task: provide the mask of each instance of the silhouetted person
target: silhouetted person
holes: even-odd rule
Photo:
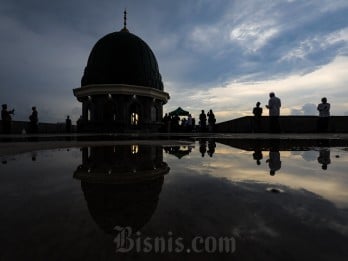
[[[33,106],[32,109],[32,113],[29,117],[30,122],[29,125],[30,123],[30,128],[29,128],[31,133],[37,133],[38,131],[38,113],[35,106]]]
[[[186,129],[188,132],[192,132],[193,128],[193,119],[191,114],[189,114],[187,120],[186,125]]]
[[[184,117],[181,121],[181,129],[184,130],[186,129],[187,121],[186,117],[185,119]]]
[[[1,115],[2,126],[2,130],[4,134],[10,134],[11,132],[11,123],[12,119],[11,114],[14,115],[14,109],[10,110],[7,110],[7,104],[3,104],[2,106]]]
[[[318,122],[317,125],[318,132],[327,132],[328,130],[329,121],[330,113],[330,103],[327,102],[327,98],[325,97],[323,97],[320,104],[318,104],[317,109],[319,112]]]
[[[268,106],[267,104],[266,107],[268,110],[269,108],[270,132],[274,133],[278,133],[280,132],[279,117],[280,113],[281,101],[278,97],[275,96],[274,92],[271,92],[269,95],[270,98],[268,102]]]
[[[253,131],[256,132],[260,132],[261,128],[261,118],[263,110],[260,106],[261,103],[259,102],[257,102],[256,105],[257,106],[253,108],[253,112],[254,116],[253,121]]]
[[[199,121],[200,125],[200,129],[201,131],[205,131],[206,129],[206,122],[207,118],[205,113],[204,110],[202,110],[200,115],[199,117],[200,123]]]
[[[175,116],[172,116],[171,122],[171,126],[173,131],[177,131],[179,130],[179,126],[180,118],[178,115],[173,115]]]
[[[68,115],[65,122],[66,132],[69,133],[71,132],[72,125],[72,122],[69,116]]]
[[[165,113],[164,118],[163,116],[164,131],[165,132],[170,132],[170,125],[171,119],[169,115],[167,114],[169,113]]]
[[[215,125],[216,121],[215,115],[214,114],[211,108],[210,110],[207,114],[208,118],[208,124],[209,132],[213,132],[214,130]]]
[[[330,149],[328,148],[321,148],[319,151],[319,157],[317,159],[319,164],[320,163],[322,165],[322,169],[325,170],[327,170],[328,165],[331,163],[330,154]]]
[[[259,165],[261,164],[260,160],[264,159],[263,158],[262,150],[258,148],[255,148],[253,155],[253,159],[256,160],[256,164]]]

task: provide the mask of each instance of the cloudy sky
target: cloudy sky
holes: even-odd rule
[[[123,25],[123,11],[126,6],[128,13],[128,29],[149,44],[157,58],[166,90],[172,98],[164,109],[166,113],[180,106],[198,116],[201,109],[214,109],[218,122],[251,114],[252,108],[258,100],[264,106],[268,99],[268,93],[273,90],[282,101],[281,115],[316,115],[316,105],[325,95],[331,104],[333,115],[348,115],[348,0],[176,0],[128,0],[65,0],[55,1],[33,0],[0,0],[0,103],[6,103],[17,111],[14,120],[27,120],[33,105],[38,106],[40,122],[62,122],[68,114],[76,121],[81,112],[81,106],[73,96],[72,89],[78,87],[91,49],[98,39],[111,32],[120,30]]]

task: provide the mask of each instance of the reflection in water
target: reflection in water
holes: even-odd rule
[[[115,184],[132,183],[161,177],[169,172],[169,167],[163,160],[163,152],[161,146],[131,145],[127,146],[91,147],[86,148],[82,148],[82,164],[77,169],[74,174],[74,177],[83,181],[88,182],[109,184],[111,183]]]
[[[112,233],[115,226],[130,227],[136,232],[148,222],[156,209],[164,178],[163,176],[169,172],[169,167],[163,160],[162,146],[150,146],[132,145],[130,146],[96,147],[82,148],[83,162],[77,169],[74,174],[74,178],[81,180],[81,186],[91,215],[95,221],[105,232]]]
[[[163,183],[163,176],[155,179],[142,182],[137,182],[133,184],[103,184],[86,182],[82,181],[81,185],[90,213],[94,220],[102,230],[108,233],[112,233],[115,226],[127,227],[131,227],[133,231],[137,231],[143,227],[151,218],[157,206],[159,197]]]
[[[35,151],[31,153],[31,157],[32,161],[36,161],[37,157],[37,152]]]
[[[210,138],[209,140],[208,138],[208,149],[207,154],[211,157],[212,157],[215,151],[216,145],[215,140]]]
[[[318,163],[322,165],[322,169],[325,170],[327,170],[328,165],[331,163],[330,154],[330,149],[328,148],[320,148],[319,151]]]
[[[256,164],[259,165],[261,164],[261,161],[263,158],[262,150],[258,149],[255,149],[254,153],[253,154],[253,159],[256,160]]]
[[[179,160],[180,159],[185,156],[190,154],[192,152],[192,148],[194,148],[194,146],[189,145],[181,146],[177,145],[175,146],[166,146],[163,148],[166,153],[176,156]]]
[[[277,170],[280,170],[281,166],[280,154],[279,149],[279,141],[277,140],[272,140],[270,145],[269,154],[269,159],[265,160],[268,164],[270,171],[270,175],[273,176],[274,176]]]
[[[207,140],[205,139],[199,139],[199,150],[201,154],[202,157],[204,157],[207,150]]]
[[[245,143],[248,153],[205,139],[206,153],[214,150],[214,158],[201,158],[201,151],[192,149],[189,160],[181,160],[176,156],[166,155],[165,159],[171,167],[171,175],[163,176],[170,171],[167,163],[163,162],[163,153],[161,147],[136,145],[86,148],[67,151],[39,151],[36,162],[31,161],[31,153],[3,159],[15,164],[0,165],[0,198],[0,208],[4,210],[0,216],[2,227],[0,260],[118,260],[152,258],[151,253],[127,253],[126,257],[115,256],[115,226],[130,226],[133,231],[140,230],[141,235],[134,238],[160,237],[174,240],[181,236],[186,247],[190,247],[191,240],[199,235],[207,238],[232,237],[236,239],[236,252],[222,257],[220,252],[204,253],[197,259],[220,260],[344,260],[348,254],[346,243],[348,239],[347,185],[348,179],[345,174],[348,151],[334,148],[313,151],[315,158],[313,162],[304,161],[299,154],[283,151],[292,148],[269,142]],[[268,165],[255,166],[255,160],[262,163],[262,152],[280,165],[280,154],[282,161],[281,167],[282,174],[271,177],[263,174],[269,171]],[[317,175],[319,158],[321,163],[333,161],[327,171],[330,175]],[[157,259],[184,260],[174,252],[154,255]],[[341,156],[330,159],[330,154]],[[78,181],[71,179],[71,172]],[[179,150],[189,150],[178,146]],[[194,254],[189,253],[190,261]]]
[[[201,157],[204,157],[207,152],[207,154],[208,156],[213,157],[213,155],[215,152],[216,145],[215,140],[216,139],[211,138],[207,139],[203,138],[199,138],[201,139],[198,139],[199,145],[199,150],[201,154]]]
[[[317,160],[323,170],[327,170],[329,164],[331,164],[329,141],[325,140],[321,140],[316,143],[312,140],[306,141],[308,142],[301,140],[295,141],[297,140],[287,141],[278,139],[252,140],[240,140],[218,139],[219,143],[233,147],[239,149],[247,151],[255,151],[252,155],[254,161],[255,160],[257,165],[261,165],[261,161],[263,158],[262,152],[268,151],[269,156],[265,163],[268,163],[270,176],[274,176],[276,173],[276,171],[280,170],[282,166],[281,156],[280,152],[291,151],[293,155],[301,155],[304,160],[308,161]],[[313,148],[318,147],[319,153],[318,158],[316,152]]]

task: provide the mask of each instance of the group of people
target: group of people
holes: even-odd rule
[[[214,114],[211,108],[207,114],[206,115],[204,110],[202,110],[200,115],[199,116],[199,123],[200,131],[204,131],[203,132],[207,130],[210,132],[213,132],[215,127],[216,119]],[[208,120],[208,124],[207,126],[207,122]]]
[[[11,134],[12,118],[11,114],[12,115],[14,115],[15,111],[15,109],[9,110],[7,104],[2,104],[1,117],[2,128],[2,132],[5,134]],[[39,123],[38,112],[36,106],[34,106],[33,105],[31,114],[29,116],[29,121],[28,128],[22,130],[26,133],[30,133],[34,134],[39,132],[38,121]],[[71,117],[67,116],[66,121],[66,130],[67,132],[71,132],[72,123],[70,118]]]
[[[271,133],[277,133],[281,132],[279,121],[281,102],[280,98],[276,97],[274,92],[269,93],[269,99],[268,103],[265,107],[269,110],[269,129]],[[317,109],[319,111],[319,115],[317,124],[317,128],[318,132],[326,132],[328,131],[330,112],[330,103],[327,102],[327,98],[323,97],[320,104],[318,104]],[[254,118],[253,131],[257,132],[261,131],[261,118],[263,110],[261,106],[260,108],[261,103],[257,102],[255,107],[253,109]]]
[[[195,117],[194,119],[190,113],[187,117],[180,120],[180,119],[179,115],[175,114],[176,115],[169,115],[167,112],[162,119],[163,123],[164,131],[166,132],[179,131],[190,132],[194,129],[195,123]]]
[[[183,117],[180,121],[180,118],[178,114],[170,115],[167,113],[163,116],[164,130],[166,132],[179,131],[190,132],[198,130],[204,132],[208,130],[209,132],[213,132],[215,127],[216,119],[212,109],[211,108],[207,114],[206,115],[204,110],[202,110],[200,115],[199,116],[199,122],[197,127],[195,118],[193,118],[191,114],[188,114],[187,118]]]
[[[2,126],[2,130],[4,134],[11,134],[12,116],[10,115],[14,115],[15,109],[9,110],[7,104],[2,104],[1,117]],[[35,106],[32,107],[32,112],[29,117],[29,121],[28,132],[33,133],[37,133],[38,131],[38,112]]]

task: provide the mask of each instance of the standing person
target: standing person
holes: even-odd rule
[[[318,131],[321,132],[327,132],[328,130],[329,121],[330,113],[330,103],[327,102],[327,98],[325,97],[323,97],[320,104],[318,104],[317,109],[319,112],[319,116],[317,126]]]
[[[208,124],[209,132],[213,132],[214,130],[216,119],[214,114],[211,108],[210,110],[207,114],[208,118]]]
[[[193,126],[192,127],[193,123],[193,119],[191,114],[189,114],[187,120],[187,130],[188,132],[192,132]]]
[[[38,131],[38,113],[35,106],[33,106],[32,109],[32,113],[29,117],[30,123],[30,132],[33,133],[37,133]]]
[[[7,104],[2,104],[1,116],[2,124],[2,130],[4,134],[10,134],[11,132],[11,123],[12,117],[11,119],[11,114],[14,115],[14,109],[8,111],[7,108]]]
[[[164,128],[164,132],[170,132],[170,122],[171,120],[169,115],[167,114],[169,113],[165,113],[164,117],[163,118]]]
[[[280,113],[281,101],[278,97],[275,96],[274,92],[271,92],[269,95],[270,98],[268,102],[268,105],[266,105],[266,108],[269,109],[270,128],[270,132],[274,133],[278,133],[280,132],[279,117]]]
[[[261,118],[263,110],[261,106],[260,108],[261,103],[259,102],[257,102],[256,105],[257,106],[253,108],[254,119],[253,120],[253,131],[256,132],[260,132],[261,128]]]
[[[179,125],[180,119],[179,115],[175,114],[172,118],[172,130],[176,132],[179,131]]]
[[[65,122],[66,122],[65,128],[66,126],[66,132],[69,133],[71,132],[72,123],[70,118],[69,115],[68,115]]]
[[[200,123],[199,121],[200,126],[200,130],[203,131],[205,131],[206,127],[206,122],[207,118],[205,113],[204,110],[202,110],[200,115],[199,117]]]

